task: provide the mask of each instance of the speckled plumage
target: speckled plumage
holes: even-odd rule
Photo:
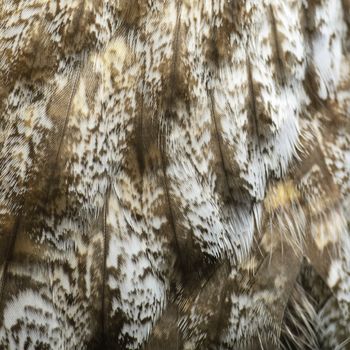
[[[0,350],[149,349],[350,349],[350,0],[0,0]]]

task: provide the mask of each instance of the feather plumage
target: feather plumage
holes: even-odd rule
[[[350,2],[346,0],[217,0],[119,0],[26,1],[0,0],[0,349],[8,349],[258,349],[338,349],[350,347],[350,238],[349,234],[350,194]]]

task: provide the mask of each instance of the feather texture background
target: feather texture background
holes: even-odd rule
[[[350,348],[350,242],[349,227],[350,205],[350,0],[26,0],[0,0],[0,349],[346,349]]]

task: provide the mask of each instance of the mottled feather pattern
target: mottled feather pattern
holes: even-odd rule
[[[28,0],[0,0],[0,350],[142,349],[350,349],[350,0]]]

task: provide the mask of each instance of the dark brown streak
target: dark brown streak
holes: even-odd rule
[[[178,251],[179,256],[181,264],[185,263],[184,262],[181,251],[177,235],[177,233],[174,214],[172,208],[170,197],[169,190],[168,178],[166,174],[166,162],[165,158],[164,151],[161,151],[161,156],[162,168],[164,184],[165,195],[169,210],[169,221],[174,233],[175,244]]]
[[[276,21],[274,13],[273,7],[271,4],[269,7],[271,20],[272,34],[273,36],[274,46],[276,57],[276,64],[278,76],[279,80],[283,87],[286,83],[286,79],[283,62],[281,53],[282,51],[280,45],[279,38]]]
[[[260,143],[260,136],[258,120],[257,115],[256,99],[256,95],[253,82],[252,72],[251,67],[251,63],[249,57],[247,57],[247,62],[248,80],[249,88],[251,99],[251,106],[252,110],[253,122],[254,127],[260,155],[262,155],[262,151]]]
[[[215,134],[217,141],[219,152],[220,158],[222,165],[224,175],[226,184],[229,191],[230,199],[231,197],[232,202],[236,202],[235,201],[232,195],[229,184],[229,180],[228,173],[226,168],[225,163],[222,147],[221,139],[217,121],[217,117],[214,108],[214,101],[213,92],[211,91],[207,88],[207,93],[209,96],[211,114],[214,125],[215,130]]]
[[[143,126],[144,120],[144,86],[144,82],[145,78],[143,74],[143,81],[141,94],[140,99],[141,99],[140,104],[140,111],[138,119],[138,126],[137,128],[138,132],[136,142],[136,148],[137,156],[141,177],[143,180],[143,174],[145,166],[144,155],[144,134],[143,136],[144,130],[144,124]],[[141,185],[141,191],[143,191],[143,185]]]
[[[174,92],[176,85],[176,73],[177,63],[179,55],[178,51],[179,45],[179,36],[181,24],[181,15],[182,1],[180,0],[177,3],[177,17],[174,36],[173,49],[173,55],[171,67],[171,71],[169,77],[168,92],[169,90],[168,99],[166,102],[166,113],[170,114],[169,113],[170,108],[173,101],[174,96]],[[166,136],[163,136],[163,141],[160,147],[161,159],[163,176],[165,195],[169,210],[169,219],[174,235],[175,245],[178,252],[180,262],[183,267],[185,261],[182,255],[176,229],[175,216],[172,208],[169,190],[169,185],[168,178],[166,172]]]
[[[177,65],[179,57],[179,47],[181,23],[181,18],[182,0],[178,0],[177,5],[177,18],[175,28],[173,43],[172,50],[173,54],[170,74],[169,75],[169,82],[168,93],[169,99],[167,103],[169,108],[171,103],[172,103],[176,90],[177,82]]]
[[[54,175],[57,168],[58,163],[58,159],[60,154],[67,128],[69,119],[69,113],[71,109],[73,99],[77,90],[78,83],[79,81],[80,75],[79,66],[78,68],[78,72],[76,77],[74,81],[70,97],[68,103],[67,109],[61,136],[60,139],[56,154],[54,164],[52,171],[52,175]]]
[[[347,27],[347,37],[344,44],[346,52],[349,52],[350,50],[350,1],[348,0],[342,0],[343,16],[344,21]]]

